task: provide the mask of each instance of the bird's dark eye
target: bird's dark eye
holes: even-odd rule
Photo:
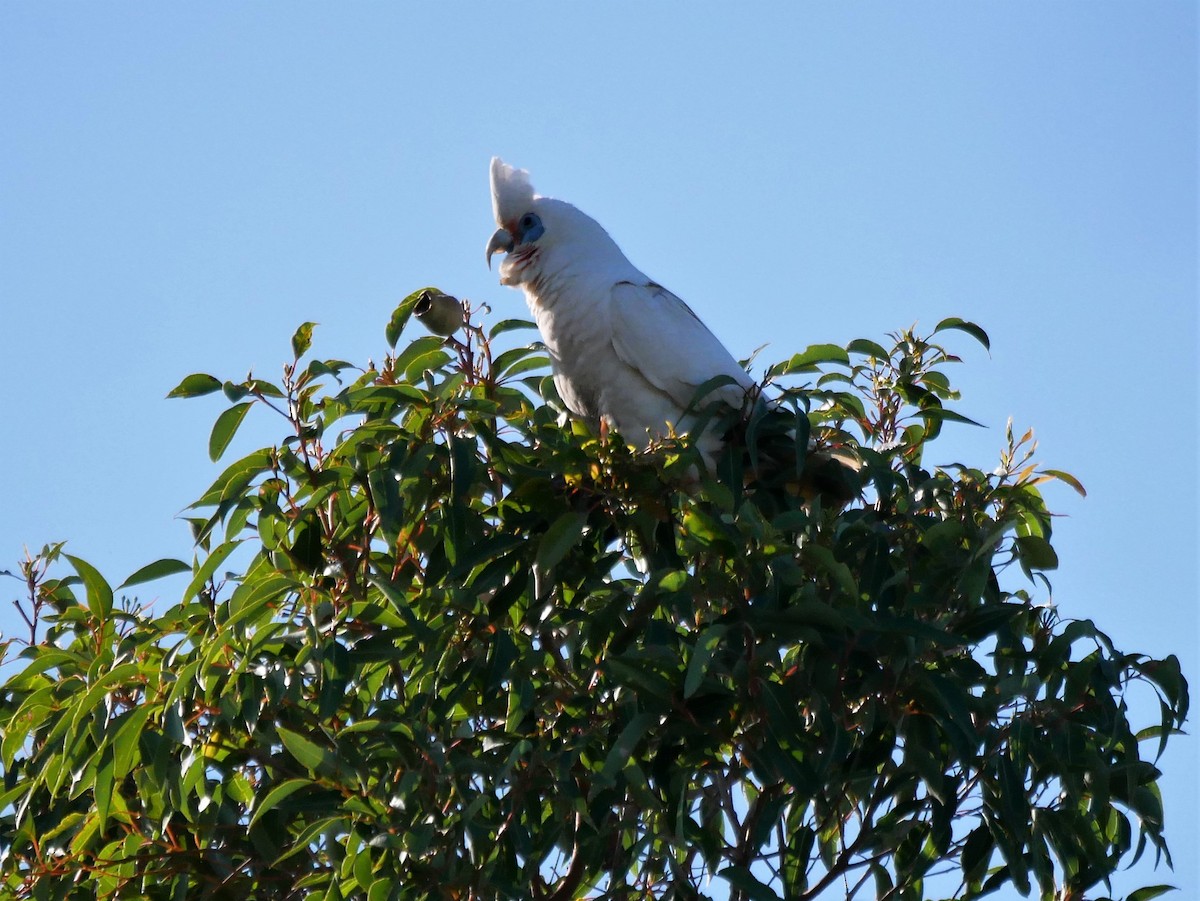
[[[536,240],[544,233],[544,227],[539,216],[533,213],[525,213],[521,218],[518,224],[521,233],[520,237],[522,242],[530,242]]]

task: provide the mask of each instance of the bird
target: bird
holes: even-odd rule
[[[600,223],[569,203],[535,194],[528,173],[496,158],[490,163],[492,202],[497,228],[487,245],[488,264],[497,251],[507,254],[499,268],[500,283],[522,289],[546,346],[556,387],[568,410],[583,419],[616,431],[631,444],[644,445],[656,437],[690,432],[698,421],[697,392],[704,384],[718,380],[706,401],[716,401],[738,411],[756,391],[756,382],[684,301],[636,268]],[[692,436],[709,463],[722,446],[721,437],[710,433]]]
[[[713,406],[748,414],[765,403],[756,381],[683,300],[636,268],[601,224],[570,203],[535,193],[528,173],[494,156],[490,166],[491,201],[497,227],[486,246],[488,267],[497,252],[505,255],[499,267],[500,283],[522,290],[546,347],[557,392],[571,413],[605,430],[613,429],[629,444],[645,446],[661,436],[688,434],[710,470],[730,437],[708,425],[721,419],[710,415]],[[710,389],[702,398],[696,397],[702,388]]]

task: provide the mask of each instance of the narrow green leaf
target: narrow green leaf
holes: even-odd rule
[[[1149,901],[1169,892],[1179,890],[1174,886],[1161,884],[1159,885],[1142,887],[1136,890],[1127,896],[1126,901]]]
[[[243,402],[227,409],[217,418],[211,433],[209,443],[209,456],[214,462],[220,459],[246,415],[253,402]]]
[[[550,365],[549,357],[541,354],[526,357],[519,361],[514,363],[507,368],[505,374],[505,380],[512,380],[518,376],[531,371],[548,369]]]
[[[334,766],[335,762],[335,756],[332,751],[293,731],[280,727],[278,733],[285,747],[294,758],[308,769],[315,771],[324,765]]]
[[[111,613],[113,601],[113,592],[111,588],[98,571],[87,562],[77,557],[70,555],[64,555],[71,563],[82,580],[86,590],[88,607],[94,615],[101,619],[106,619]]]
[[[261,817],[274,808],[291,795],[304,788],[312,786],[314,783],[310,780],[302,778],[291,778],[273,787],[256,807],[247,827],[252,828]],[[281,737],[286,730],[280,729]],[[292,736],[296,733],[287,733]]]
[[[598,784],[612,786],[617,776],[631,759],[638,744],[649,729],[657,720],[657,716],[648,712],[643,712],[636,715],[623,729],[606,757],[602,770],[598,778]]]
[[[142,731],[151,711],[151,705],[144,703],[124,713],[118,722],[113,740],[113,777],[122,780],[133,768],[134,761]]]
[[[979,825],[967,837],[964,845],[961,859],[964,876],[969,880],[981,880],[987,871],[994,845],[994,841],[990,831],[986,825]]]
[[[299,360],[307,351],[311,345],[314,327],[317,324],[313,322],[306,322],[298,327],[291,340],[292,347],[295,359]]]
[[[779,896],[773,889],[759,880],[746,866],[729,866],[720,871],[717,875],[726,880],[736,889],[743,893],[751,901],[779,901]]]
[[[955,422],[984,428],[982,424],[952,410],[941,407],[928,407],[915,411],[914,415],[938,422]]]
[[[105,829],[111,812],[114,783],[114,768],[113,759],[110,754],[104,754],[102,761],[95,775],[93,785],[93,799],[97,814],[98,821],[97,830],[102,833]]]
[[[119,665],[99,676],[88,688],[82,697],[73,698],[70,716],[59,721],[56,730],[62,727],[73,733],[86,718],[93,715],[104,701],[106,696],[115,689],[127,689],[141,683],[139,677],[143,674],[139,663],[127,662]]]
[[[167,397],[194,397],[209,394],[220,390],[222,382],[211,375],[200,373],[196,373],[187,376],[173,389],[168,393]]]
[[[664,702],[672,696],[674,687],[671,681],[647,665],[645,661],[632,662],[618,657],[609,657],[604,663],[604,668],[619,683],[630,686],[640,692],[645,692],[648,697]]]
[[[234,590],[229,600],[228,609],[229,615],[223,626],[228,628],[245,620],[252,620],[257,614],[265,612],[266,618],[271,615],[267,608],[274,600],[281,608],[283,598],[292,590],[295,584],[292,578],[283,574],[271,571],[263,575],[257,574],[256,566],[256,575],[252,579],[249,574]]]
[[[429,626],[416,615],[405,594],[404,588],[382,575],[373,574],[368,578],[372,584],[379,588],[389,602],[391,607],[402,617],[419,642],[425,642],[432,638],[433,633]]]
[[[164,558],[149,564],[139,569],[118,586],[118,590],[157,579],[191,570],[190,565],[178,559]]]
[[[1076,477],[1064,471],[1055,469],[1046,469],[1041,471],[1042,474],[1051,476],[1056,479],[1065,483],[1074,489],[1081,496],[1086,497],[1087,493],[1084,487]]]
[[[213,550],[200,566],[196,570],[195,575],[185,590],[180,603],[185,605],[195,597],[215,573],[217,569],[237,546],[241,544],[241,540],[234,540],[223,543]]]
[[[324,834],[328,833],[335,834],[339,832],[344,833],[348,830],[349,818],[339,815],[334,815],[320,818],[307,824],[303,830],[290,842],[290,846],[271,863],[271,867],[276,867],[285,860],[298,853],[309,850],[311,844]],[[306,900],[311,899],[313,895],[307,895]]]
[[[358,888],[365,891],[373,881],[371,862],[371,856],[367,848],[356,841],[347,842],[346,851],[346,857],[342,863],[342,872],[351,872]]]
[[[444,353],[445,338],[435,335],[426,335],[414,339],[402,350],[395,355],[394,367],[397,372],[407,371],[416,359],[428,357],[432,353]]]
[[[513,318],[500,321],[489,330],[489,340],[494,339],[499,335],[509,331],[525,329],[532,329],[536,328],[536,323],[532,321],[521,319]]]
[[[768,714],[767,723],[768,729],[782,748],[793,749],[801,745],[806,730],[795,699],[781,683],[770,681],[762,683],[762,700],[763,708]]]
[[[810,544],[803,549],[806,559],[814,563],[830,575],[843,592],[850,598],[859,598],[859,588],[853,573],[846,564],[836,559],[832,551],[822,545]]]
[[[229,465],[218,477],[203,496],[193,504],[192,508],[214,506],[245,489],[253,479],[271,467],[274,457],[274,451],[270,448],[264,448],[251,453]]]
[[[502,353],[493,360],[492,367],[493,373],[498,376],[503,375],[508,372],[509,368],[528,357],[537,354],[537,349],[530,347],[518,347]]]
[[[421,380],[425,373],[435,371],[446,365],[451,359],[450,355],[443,350],[439,348],[420,355],[408,361],[404,369],[405,380],[411,383],[415,383]]]
[[[536,570],[543,574],[548,574],[581,539],[586,521],[586,515],[582,513],[570,512],[562,515],[550,525],[540,541],[534,563]]]
[[[698,638],[690,659],[684,683],[684,697],[689,698],[693,695],[702,683],[704,676],[707,672],[714,653],[719,646],[727,628],[724,624],[718,624],[705,629]]]

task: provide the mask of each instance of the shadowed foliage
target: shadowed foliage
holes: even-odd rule
[[[1156,759],[1187,714],[1187,688],[1176,661],[1120,652],[1073,597],[1051,607],[1044,574],[1058,565],[1041,486],[1073,477],[1034,465],[1032,438],[1008,431],[997,466],[934,465],[942,425],[970,421],[954,411],[945,338],[988,340],[978,325],[951,318],[931,332],[812,347],[767,371],[778,406],[745,422],[713,423],[735,437],[713,478],[684,438],[638,452],[563,417],[539,346],[512,343],[531,324],[510,319],[485,330],[472,311],[456,334],[400,340],[423,291],[402,302],[385,331],[391,350],[378,367],[309,358],[313,323],[297,329],[280,384],[189,375],[171,395],[224,393],[231,403],[212,428],[210,455],[223,457],[248,414],[279,415],[280,439],[229,464],[192,508],[195,560],[153,562],[114,590],[92,566],[53,545],[22,564],[27,640],[8,639],[0,711],[2,879],[6,895],[31,898],[278,899],[865,898],[978,897],[1005,884],[1048,898],[1097,898],[1111,872],[1147,852],[1167,859]],[[844,505],[800,488],[819,462],[840,453],[860,461],[861,498]],[[178,600],[143,609],[133,586],[167,576]],[[1159,717],[1133,724],[1126,699],[1136,693]]]

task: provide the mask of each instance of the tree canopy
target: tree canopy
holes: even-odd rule
[[[1187,687],[1177,661],[1124,652],[1069,599],[1050,604],[1046,574],[1058,565],[1043,487],[1054,480],[1083,491],[1072,475],[1036,465],[1032,435],[1008,430],[997,461],[972,466],[936,460],[943,425],[970,421],[953,409],[951,340],[989,340],[976,324],[948,318],[926,335],[909,328],[882,339],[811,347],[765,370],[777,408],[739,423],[717,473],[706,473],[685,436],[639,451],[564,416],[539,345],[514,342],[531,323],[511,319],[487,326],[470,306],[457,331],[406,339],[413,307],[445,309],[416,291],[392,315],[381,365],[312,358],[313,323],[299,327],[279,383],[188,375],[170,396],[224,393],[230,403],[212,428],[209,452],[218,461],[249,414],[278,416],[279,440],[230,462],[190,509],[195,558],[152,562],[114,588],[93,566],[53,544],[21,565],[28,636],[7,638],[0,715],[2,885],[10,896],[38,898],[522,899],[645,898],[979,897],[1005,885],[1046,898],[1095,898],[1115,870],[1148,853],[1169,864],[1156,762],[1187,714]],[[842,448],[861,461],[861,498],[844,506],[797,489],[814,453]],[[135,596],[137,585],[170,576],[182,586],[175,602],[151,610]],[[1153,722],[1131,722],[1130,693],[1159,700]],[[766,467],[766,447],[791,447],[791,465]],[[1143,901],[1166,889],[1149,885],[1128,898]]]

